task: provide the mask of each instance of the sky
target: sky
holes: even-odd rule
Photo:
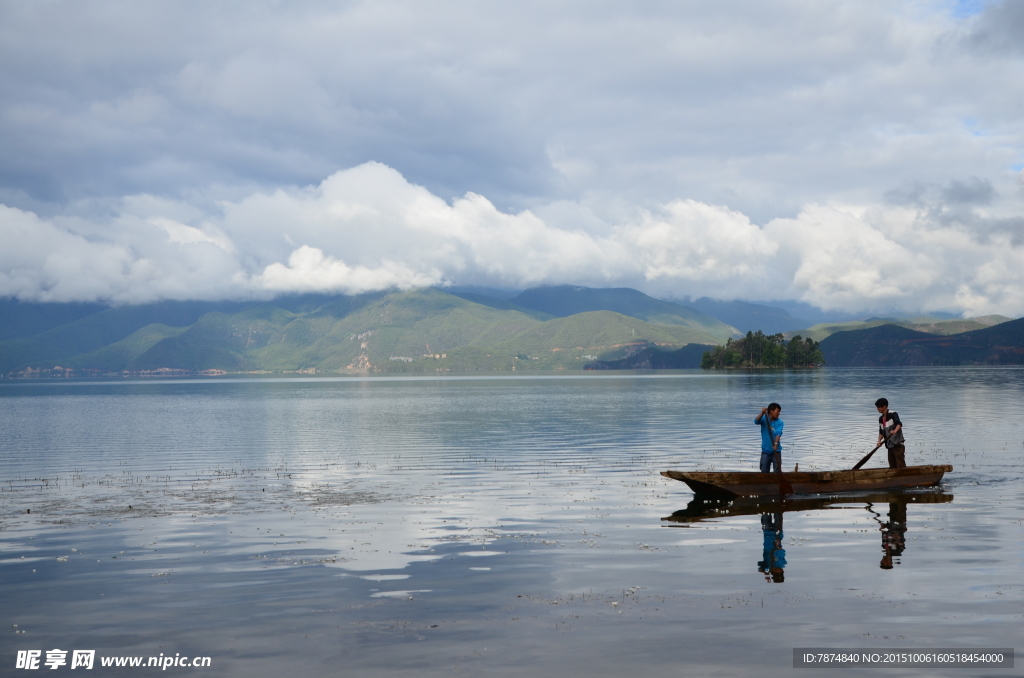
[[[832,311],[1024,315],[1024,2],[994,2],[476,2],[15,2],[0,2],[0,296],[32,301],[146,302],[161,299],[258,299],[305,291],[346,293],[449,284],[520,288],[549,284],[633,287],[662,298],[797,300]]]

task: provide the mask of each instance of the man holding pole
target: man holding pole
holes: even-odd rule
[[[779,418],[781,413],[781,405],[773,402],[767,407],[762,409],[760,414],[755,418],[754,423],[761,426],[762,440],[762,452],[760,460],[760,471],[766,473],[771,472],[773,464],[776,472],[781,473],[781,437],[784,426],[783,421]]]
[[[876,409],[880,413],[879,422],[879,433],[877,442],[879,446],[884,442],[888,452],[889,468],[906,468],[905,455],[905,441],[902,430],[902,424],[898,414],[894,412],[890,412],[888,408],[888,399],[880,398],[875,403]]]

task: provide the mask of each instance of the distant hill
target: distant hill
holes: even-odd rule
[[[1007,317],[999,315],[991,315],[973,318],[946,320],[925,316],[908,319],[886,318],[870,318],[866,320],[837,323],[823,323],[804,329],[785,332],[787,338],[798,335],[805,338],[809,337],[817,341],[821,341],[838,332],[867,329],[884,325],[895,325],[917,331],[939,335],[950,335],[982,329],[1009,321]]]
[[[1024,365],[1024,318],[981,329],[944,336],[938,336],[889,323],[865,329],[837,332],[822,341],[820,347],[829,366],[844,367],[955,365]]]
[[[441,290],[472,302],[500,310],[512,310],[521,312],[541,320],[548,320],[557,316],[541,311],[524,307],[506,299],[494,297],[473,292]]]
[[[938,320],[929,318],[914,318],[910,320],[909,328],[933,334],[946,335],[957,334],[982,329],[1010,321],[1012,319],[998,314],[973,318],[961,319]]]
[[[494,303],[480,303],[433,288],[406,292],[378,293],[356,296],[294,295],[267,302],[174,302],[106,308],[30,336],[0,342],[0,374],[44,374],[52,376],[71,370],[76,374],[144,373],[161,371],[384,372],[459,370],[581,369],[584,363],[600,358],[617,359],[636,345],[659,345],[671,350],[692,343],[717,344],[729,336],[679,324],[653,323],[604,309],[553,318],[539,311]],[[41,309],[39,317],[60,317],[62,308]]]
[[[5,301],[0,306],[0,376],[50,376],[219,371],[232,372],[310,372],[343,373],[501,370],[609,368],[614,369],[667,369],[696,367],[703,353],[736,334],[733,327],[683,305],[656,300],[634,290],[563,287],[528,290],[507,301],[467,290],[454,295],[440,289],[369,293],[355,296],[315,294],[283,296],[272,301],[178,302],[169,301],[133,306],[106,307],[98,304],[39,304]],[[828,365],[1024,364],[1024,321],[1007,321],[1000,316],[962,320],[915,318],[908,321],[877,319],[832,332],[821,344]],[[957,333],[944,336],[917,331],[915,327]],[[1002,323],[963,332],[975,324]]]
[[[160,324],[173,327],[186,327],[198,321],[204,314],[215,311],[233,312],[245,307],[242,302],[191,302],[164,301],[144,305],[108,307],[91,304],[94,312],[29,336],[15,327],[14,333],[20,338],[0,342],[0,373],[39,363],[60,364],[71,361],[71,357],[93,352],[121,340],[151,324]],[[33,309],[35,317],[62,318],[73,314],[82,304],[33,304],[39,308]],[[23,307],[11,318],[3,318],[3,323],[17,323],[18,314],[27,315],[27,309]]]
[[[108,307],[97,303],[54,303],[50,304],[25,302],[13,299],[0,299],[0,341],[29,337],[104,310]]]
[[[483,297],[502,300],[509,300],[521,293],[522,289],[515,289],[499,288],[479,286],[451,286],[442,288],[442,291],[459,296],[470,294],[479,297]]]
[[[508,300],[517,306],[548,314],[554,317],[565,317],[580,313],[596,311],[610,311],[653,323],[683,325],[721,337],[739,336],[738,329],[716,318],[678,303],[659,300],[631,288],[592,288],[565,285],[531,288]]]
[[[723,301],[704,297],[699,299],[685,301],[686,306],[714,317],[736,328],[742,333],[760,330],[769,335],[807,327],[810,323],[805,320],[792,317],[788,311],[782,308],[751,303],[743,301]]]
[[[638,349],[622,359],[590,362],[583,367],[587,370],[638,370],[661,369],[693,369],[700,368],[704,353],[708,351],[713,347],[703,344],[689,344],[675,351],[666,351],[653,346],[637,347]]]
[[[776,308],[780,308],[788,312],[791,316],[808,320],[806,326],[823,323],[833,323],[857,320],[861,317],[857,314],[833,310],[824,310],[808,303],[794,300],[777,299],[763,302],[764,304]]]

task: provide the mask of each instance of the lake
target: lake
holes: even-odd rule
[[[0,381],[0,542],[3,673],[13,672],[19,651],[39,650],[42,670],[49,650],[73,651],[93,649],[100,674],[132,671],[100,667],[101,657],[210,657],[206,676],[397,676],[503,675],[792,676],[794,648],[1012,648],[1024,629],[1024,468],[1024,369],[910,368],[741,373],[592,374],[378,378],[213,378],[200,380]],[[785,469],[847,469],[874,446],[878,424],[873,402],[884,395],[905,422],[908,464],[953,464],[941,486],[911,491],[793,499],[785,506],[710,507],[695,501],[685,484],[659,476],[661,470],[756,470],[761,439],[752,419],[771,400],[783,404]],[[1013,669],[928,669],[927,675],[1012,675]],[[869,675],[924,675],[909,669],[861,669]],[[881,449],[867,466],[887,463]],[[197,669],[171,665],[168,675]]]

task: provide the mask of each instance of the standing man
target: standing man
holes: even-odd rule
[[[760,460],[760,471],[766,473],[770,472],[773,464],[776,472],[781,473],[781,437],[785,423],[780,419],[781,407],[778,403],[772,403],[767,408],[763,408],[753,422],[761,427],[762,439],[762,452]]]
[[[880,413],[879,422],[879,432],[877,446],[884,442],[888,452],[889,468],[906,468],[905,455],[905,441],[903,433],[901,420],[896,412],[890,412],[888,408],[888,402],[886,398],[880,398],[875,402],[876,409]]]

